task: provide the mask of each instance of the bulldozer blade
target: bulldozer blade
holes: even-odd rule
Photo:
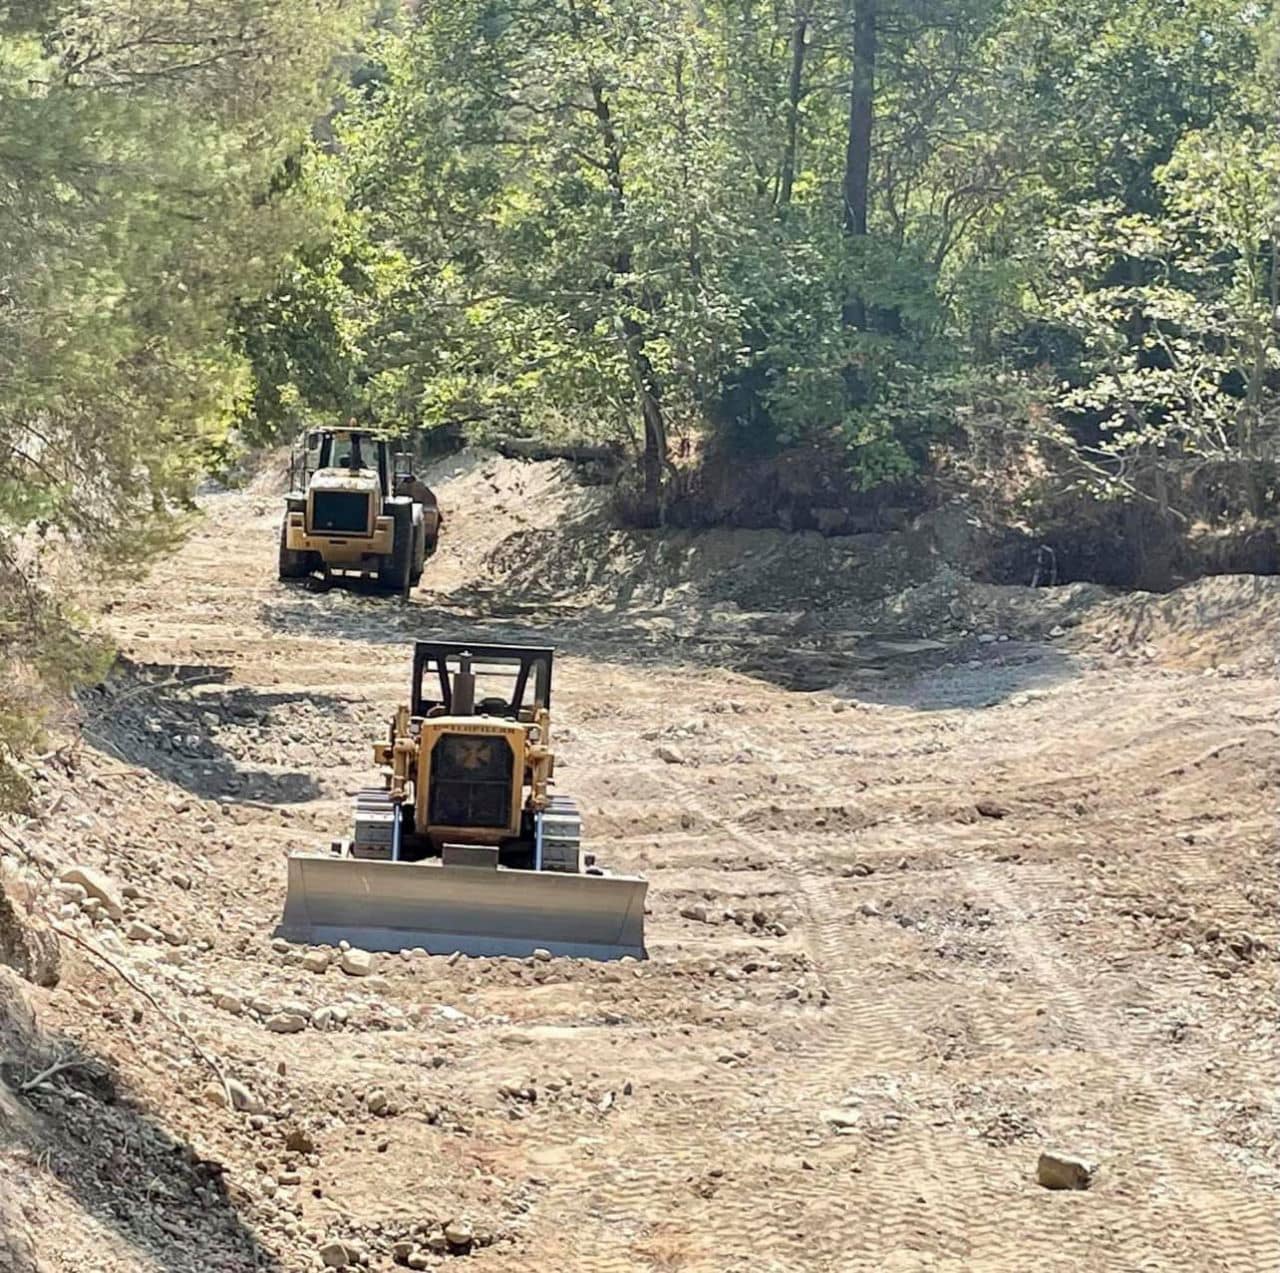
[[[461,953],[472,956],[527,956],[540,947],[555,955],[595,959],[644,958],[644,905],[648,882],[638,877],[513,870],[471,866],[367,860],[329,855],[296,854],[289,857],[286,907],[277,935],[293,942],[333,946],[344,940],[365,950],[390,951],[421,947],[433,954]]]

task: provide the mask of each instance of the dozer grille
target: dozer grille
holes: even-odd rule
[[[358,492],[332,491],[318,491],[313,495],[312,528],[313,533],[331,533],[361,535],[368,534],[368,495]]]
[[[428,814],[431,825],[452,827],[503,828],[508,825],[513,796],[514,762],[512,750],[505,739],[490,735],[445,734],[438,739],[431,753],[430,793]]]

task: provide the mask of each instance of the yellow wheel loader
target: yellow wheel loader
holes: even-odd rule
[[[644,957],[645,879],[606,873],[581,846],[581,817],[574,801],[551,791],[556,763],[551,741],[552,648],[420,642],[414,648],[410,702],[391,719],[388,741],[375,745],[374,760],[382,768],[384,786],[359,792],[355,799],[353,837],[333,843],[328,853],[296,853],[288,859],[288,895],[278,935],[295,942],[336,945],[343,940],[372,951],[424,947],[430,953],[525,956],[542,947],[554,954],[589,958]]]
[[[290,486],[280,538],[279,577],[283,580],[306,578],[318,572],[329,578],[335,574],[373,575],[383,587],[404,594],[420,581],[426,557],[435,552],[442,520],[435,494],[412,474],[409,454],[393,450],[389,442],[368,430],[350,429],[311,432],[291,458]]]

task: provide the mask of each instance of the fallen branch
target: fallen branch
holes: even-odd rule
[[[50,921],[50,927],[62,937],[83,949],[111,970],[154,1008],[161,1017],[183,1035],[199,1058],[206,1064],[220,1082],[229,1108],[235,1109],[234,1101],[227,1077],[216,1058],[206,1050],[183,1024],[166,1010],[151,992],[97,946],[78,934]]]
[[[19,1089],[20,1094],[26,1095],[46,1084],[48,1080],[62,1072],[73,1069],[92,1069],[91,1063],[78,1058],[63,1058],[47,1067],[32,1078],[23,1083]]]
[[[1249,740],[1250,735],[1244,735],[1227,740],[1211,747],[1191,760],[1184,761],[1164,771],[1158,776],[1162,778],[1181,774],[1190,768],[1196,768],[1209,760],[1213,759],[1225,751],[1246,744]],[[1264,729],[1253,732],[1271,734],[1275,731]]]
[[[598,462],[619,463],[622,457],[619,447],[608,445],[572,444],[558,444],[530,439],[501,438],[493,442],[493,448],[500,454],[507,457],[542,461],[559,459],[577,463]]]

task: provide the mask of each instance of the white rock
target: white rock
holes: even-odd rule
[[[322,950],[310,950],[302,957],[301,966],[307,971],[314,973],[324,973],[330,965],[331,959],[329,953]]]
[[[156,941],[160,940],[160,932],[139,920],[134,920],[129,923],[125,931],[126,940],[141,942]]]
[[[230,1091],[233,1109],[252,1114],[259,1114],[264,1112],[264,1107],[260,1100],[244,1085],[235,1079],[227,1079],[227,1087]]]
[[[374,956],[369,952],[353,948],[345,951],[341,954],[340,966],[343,972],[349,975],[361,977],[370,975],[374,969]]]
[[[657,748],[655,753],[657,758],[668,764],[675,765],[684,765],[686,761],[684,755],[676,748],[668,745],[664,745]]]
[[[243,1014],[245,1010],[242,1000],[238,996],[223,993],[217,996],[215,1003],[217,1007],[234,1015],[238,1016]]]
[[[83,888],[87,896],[98,899],[104,910],[116,921],[123,919],[123,908],[121,898],[105,875],[93,868],[77,865],[61,871],[58,878],[61,883],[76,884]]]
[[[544,948],[537,948],[533,951],[532,956],[535,961],[544,962],[551,961],[552,957],[551,952]]]

